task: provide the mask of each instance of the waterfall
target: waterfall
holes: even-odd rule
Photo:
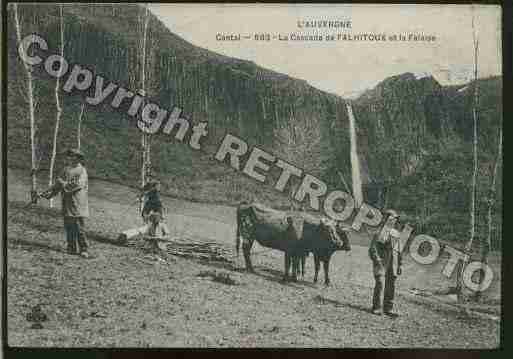
[[[352,174],[352,183],[353,197],[355,201],[355,205],[358,209],[362,205],[363,201],[362,184],[359,160],[357,150],[357,142],[355,124],[355,120],[352,109],[351,105],[346,101],[346,106],[349,120],[350,136],[350,154]]]

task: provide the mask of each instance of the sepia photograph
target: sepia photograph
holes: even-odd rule
[[[11,348],[262,348],[495,349],[501,348],[503,123],[502,10],[500,5],[355,4],[31,3],[6,2],[4,10],[2,116],[4,192],[3,243],[3,282],[4,346]]]

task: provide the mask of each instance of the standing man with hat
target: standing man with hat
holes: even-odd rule
[[[60,177],[58,177],[54,186],[53,186],[39,196],[49,199],[60,193],[62,200],[62,212],[67,242],[67,249],[69,254],[79,254],[85,258],[89,258],[87,242],[85,232],[85,218],[89,217],[88,196],[88,177],[86,169],[82,164],[85,156],[77,149],[70,149],[65,152],[65,166]]]
[[[397,278],[401,273],[401,267],[402,263],[400,242],[397,236],[392,235],[393,225],[399,216],[394,210],[388,210],[384,212],[389,215],[381,226],[379,231],[375,233],[369,248],[369,256],[373,263],[373,272],[375,280],[375,285],[373,295],[372,313],[378,315],[382,315],[382,305],[381,298],[384,288],[383,305],[383,310],[386,315],[393,317],[397,317],[400,313],[392,311],[395,292],[395,282]]]

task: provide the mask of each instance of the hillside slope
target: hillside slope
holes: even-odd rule
[[[228,262],[190,259],[169,255],[165,262],[155,260],[143,246],[122,246],[116,240],[118,232],[140,222],[136,207],[130,203],[137,193],[132,189],[99,181],[91,181],[91,217],[86,224],[93,259],[87,260],[65,254],[65,243],[59,209],[48,210],[45,203],[23,209],[29,182],[22,179],[20,171],[9,171],[9,220],[7,246],[7,314],[8,342],[9,346],[58,347],[262,347],[445,348],[498,348],[500,335],[500,322],[487,317],[468,315],[457,309],[422,297],[407,295],[410,288],[435,289],[444,278],[438,267],[421,267],[406,257],[404,274],[398,281],[396,307],[404,314],[395,320],[370,314],[372,275],[371,264],[367,256],[367,248],[354,244],[351,252],[337,252],[331,262],[331,288],[313,284],[313,259],[308,259],[305,280],[298,283],[281,282],[283,258],[280,252],[255,245],[253,252],[256,275],[244,272],[242,258],[234,254],[234,208],[209,204],[196,204],[164,197],[164,204],[169,210],[166,217],[173,236],[198,243],[214,242],[226,249]],[[27,320],[27,315],[36,304],[47,316],[40,329],[32,328],[34,323]],[[235,281],[234,286],[214,281],[207,273],[225,273]],[[490,298],[499,303],[495,297],[501,278],[497,278]]]

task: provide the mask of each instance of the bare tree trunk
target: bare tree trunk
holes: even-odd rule
[[[60,76],[62,72],[62,65],[59,69],[59,75],[56,80],[55,92],[56,106],[57,111],[56,115],[56,119],[54,131],[53,141],[53,145],[50,163],[49,176],[49,186],[50,188],[53,184],[54,168],[55,164],[57,149],[57,141],[60,121],[62,114],[62,108],[60,102],[59,94]],[[64,55],[64,35],[63,12],[63,8],[62,4],[59,5],[60,19],[60,37],[61,43],[60,54],[62,58]],[[51,209],[53,206],[53,199],[49,199],[49,205]]]
[[[77,132],[77,146],[78,150],[81,150],[81,125],[83,117],[85,105],[84,102],[81,107],[81,111],[78,119]]]
[[[142,57],[141,80],[141,89],[143,94],[146,95],[145,91],[146,75],[146,44],[148,21],[149,20],[148,13],[148,9],[147,4],[144,5],[145,11],[143,33]],[[142,159],[141,174],[141,189],[146,184],[147,166],[148,165],[149,147],[148,135],[144,130],[141,136],[141,143],[142,151],[141,155]],[[143,201],[141,197],[140,206],[140,212],[142,212],[143,207]]]
[[[426,180],[426,176],[424,173],[423,178],[423,205],[421,217],[421,225],[422,231],[426,230],[426,226],[428,214],[428,211],[426,197],[426,185],[427,187]]]
[[[146,139],[146,175],[145,173],[146,178],[144,179],[148,180],[149,176],[150,178],[152,173],[151,156],[151,137],[148,133]]]
[[[35,110],[34,91],[32,75],[32,68],[24,62],[23,63],[27,78],[27,86],[29,110],[30,126],[31,157],[31,199],[33,202],[37,199],[36,195],[37,191],[37,167],[38,167],[36,154],[35,133],[36,129],[35,122]],[[17,39],[19,46],[21,43],[21,27],[18,14],[18,8],[16,3],[13,4]],[[19,49],[20,52],[24,50]]]
[[[472,183],[471,198],[470,221],[470,235],[464,247],[465,252],[469,253],[472,249],[472,245],[475,235],[476,220],[475,218],[477,175],[478,170],[477,147],[478,140],[477,137],[477,123],[478,117],[477,108],[479,99],[478,72],[478,65],[479,43],[474,24],[474,12],[472,18],[473,41],[474,47],[474,97],[472,114],[473,112],[473,168]],[[462,263],[458,272],[457,287],[458,300],[462,301],[463,276],[463,272],[467,262]]]
[[[487,264],[488,260],[488,255],[491,249],[491,240],[493,224],[493,215],[492,217],[496,196],[496,181],[498,169],[500,162],[502,158],[502,128],[499,128],[498,143],[497,155],[494,163],[492,175],[492,179],[490,189],[488,196],[488,211],[487,216],[488,228],[488,232],[485,241],[482,246],[481,261],[482,263]],[[481,296],[481,290],[476,292],[476,299],[479,299]]]

